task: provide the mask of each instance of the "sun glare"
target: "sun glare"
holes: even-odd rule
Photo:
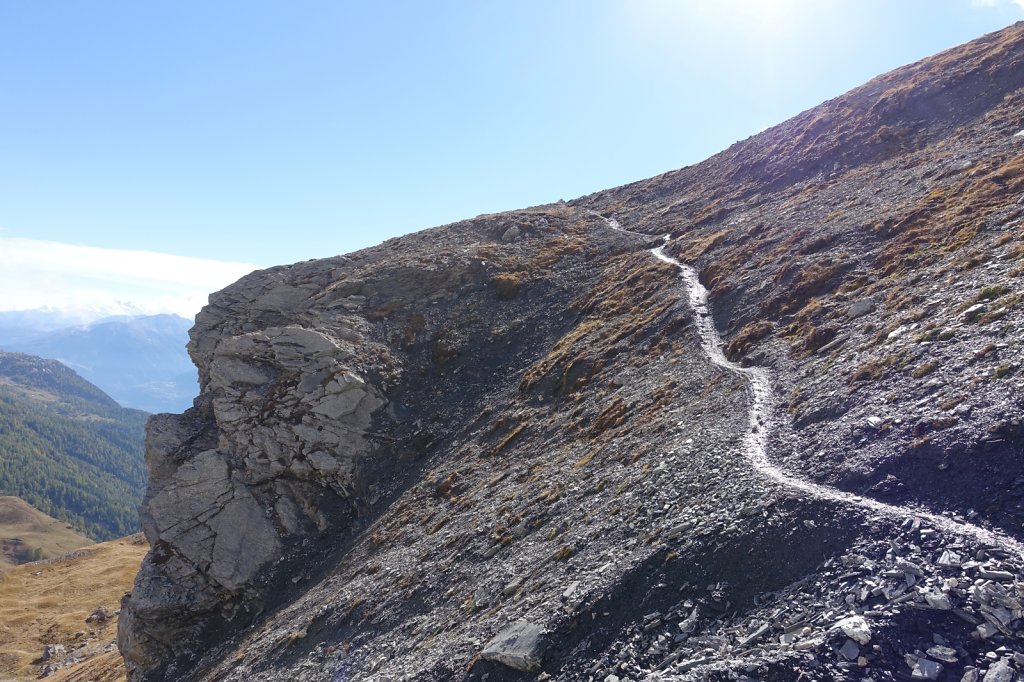
[[[615,7],[613,20],[620,31],[631,33],[632,38],[649,49],[657,47],[675,52],[690,51],[711,47],[752,56],[781,47],[780,42],[794,37],[804,23],[803,19],[808,13],[820,14],[823,10],[822,6],[798,0],[695,0],[688,2],[677,2],[673,0],[638,0]]]

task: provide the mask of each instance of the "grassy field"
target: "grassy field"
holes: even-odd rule
[[[12,565],[32,560],[44,559],[59,556],[94,543],[90,539],[76,532],[66,524],[35,509],[17,497],[0,496],[0,572]]]
[[[124,668],[114,643],[116,631],[116,616],[122,595],[129,591],[140,563],[148,547],[140,534],[87,547],[53,560],[25,564],[7,569],[0,579],[0,680],[30,680],[39,677],[42,662],[38,661],[46,644],[62,644],[68,653],[52,662],[59,663],[65,659],[84,657],[83,661],[59,669],[46,679],[63,682],[111,682],[124,679]],[[85,620],[101,606],[111,615],[106,620],[89,623]]]

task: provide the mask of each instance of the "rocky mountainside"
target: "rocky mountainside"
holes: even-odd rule
[[[879,78],[689,168],[565,203],[487,216],[402,237],[358,253],[256,272],[211,298],[190,335],[202,391],[191,411],[152,418],[147,429],[149,484],[141,519],[152,548],[121,614],[118,640],[132,680],[446,680],[921,679],[1010,680],[1024,665],[1024,453],[1021,296],[1024,250],[1024,23]]]
[[[22,354],[0,352],[0,495],[17,496],[43,512],[73,526],[93,539],[112,539],[138,530],[137,510],[145,483],[143,451],[144,425],[148,415],[144,412],[122,408],[111,398],[59,362]]]

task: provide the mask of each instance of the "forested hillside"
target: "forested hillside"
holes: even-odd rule
[[[16,495],[47,514],[70,523],[95,539],[108,539],[128,534],[138,529],[136,508],[140,500],[145,478],[142,456],[143,433],[147,413],[122,408],[104,393],[58,362],[20,354],[0,353],[0,494]]]

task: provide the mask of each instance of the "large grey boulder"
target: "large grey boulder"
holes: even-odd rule
[[[505,627],[488,643],[480,655],[481,660],[496,662],[522,672],[532,672],[539,669],[542,662],[544,628],[524,620],[518,620]]]

